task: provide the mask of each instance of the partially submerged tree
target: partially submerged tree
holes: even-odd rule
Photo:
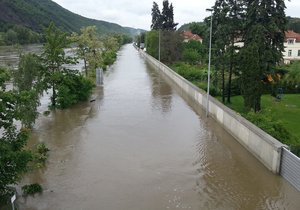
[[[71,41],[76,43],[77,44],[77,48],[76,53],[80,59],[83,59],[84,63],[84,67],[86,76],[88,76],[88,69],[92,71],[94,70],[102,64],[102,59],[101,54],[104,46],[99,37],[97,33],[97,29],[96,26],[87,26],[89,27],[82,28],[80,34],[74,33],[73,33],[71,37]]]
[[[44,68],[44,83],[48,85],[48,87],[52,89],[51,105],[54,109],[57,105],[56,101],[57,99],[57,91],[60,80],[59,81],[61,72],[65,70],[64,65],[74,63],[74,59],[70,57],[66,56],[64,49],[70,44],[69,40],[67,38],[66,33],[60,31],[52,22],[46,30],[46,34],[45,35],[46,39],[46,43],[44,45],[44,51],[41,56]]]
[[[21,177],[21,175],[27,171],[27,165],[32,159],[32,154],[25,149],[26,142],[28,137],[28,130],[24,129],[18,129],[15,123],[15,120],[22,120],[23,115],[19,115],[15,108],[18,104],[23,102],[19,92],[12,90],[6,90],[5,82],[10,80],[10,76],[6,70],[0,68],[0,128],[1,132],[0,137],[0,198],[0,204],[6,201],[7,197],[11,192],[9,185],[16,184]],[[24,93],[27,91],[23,91],[20,93]]]

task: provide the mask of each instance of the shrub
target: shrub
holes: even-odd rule
[[[41,185],[37,183],[33,183],[35,184],[25,185],[22,187],[23,194],[24,196],[33,195],[37,193],[42,193],[43,190]]]
[[[260,113],[248,112],[245,116],[247,119],[260,128],[272,136],[280,141],[284,144],[290,145],[294,145],[296,143],[295,140],[290,132],[285,128],[283,123],[281,121],[277,120],[270,116],[268,116],[262,112]]]
[[[94,85],[91,81],[80,75],[73,73],[67,72],[69,73],[63,74],[61,75],[61,79],[60,83],[58,87],[57,100],[58,108],[64,109],[69,107],[81,101],[83,101],[87,100],[90,96],[92,92]]]

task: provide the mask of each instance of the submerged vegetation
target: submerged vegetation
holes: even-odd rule
[[[36,169],[44,166],[48,157],[49,150],[44,143],[37,145],[36,148],[28,149],[27,144],[30,134],[30,130],[34,124],[39,114],[37,109],[40,104],[40,96],[46,91],[51,93],[51,109],[66,109],[79,102],[88,100],[95,85],[93,75],[95,75],[95,69],[99,67],[105,69],[107,65],[111,65],[115,61],[117,52],[122,44],[132,41],[125,36],[121,35],[116,35],[108,37],[99,37],[96,27],[89,27],[81,29],[81,34],[74,34],[70,36],[58,29],[53,23],[44,31],[45,43],[43,46],[43,51],[40,56],[33,54],[21,54],[18,68],[14,71],[9,71],[8,69],[0,68],[0,128],[2,131],[0,139],[0,205],[7,202],[12,191],[10,186],[16,184],[27,171]],[[42,187],[38,184],[34,184],[21,187],[25,195],[31,195],[42,192]],[[79,58],[85,60],[85,73],[68,69],[66,64],[75,64]],[[72,45],[76,47],[76,56],[68,56],[64,49]],[[11,81],[14,83],[14,89],[9,91],[6,87],[6,83]],[[46,114],[50,114],[49,110]]]

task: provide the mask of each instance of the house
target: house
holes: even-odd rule
[[[191,40],[198,41],[202,43],[203,39],[199,36],[200,35],[194,34],[190,31],[185,31],[182,33],[183,39],[184,37],[184,42],[187,42]]]
[[[296,60],[300,60],[300,34],[290,30],[286,32],[285,33],[285,41],[284,45],[285,49],[283,53],[283,55],[284,63],[289,64],[291,61]]]

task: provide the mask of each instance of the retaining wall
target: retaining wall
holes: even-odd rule
[[[251,153],[270,170],[274,173],[279,174],[280,170],[281,154],[282,148],[286,146],[253,124],[242,117],[237,113],[230,109],[214,98],[210,96],[209,99],[209,115],[215,119],[219,123],[239,142]],[[140,52],[148,62],[164,73],[167,76],[186,94],[205,109],[206,109],[206,100],[207,96],[205,91],[197,87],[176,73],[171,69],[165,65],[141,50]]]

